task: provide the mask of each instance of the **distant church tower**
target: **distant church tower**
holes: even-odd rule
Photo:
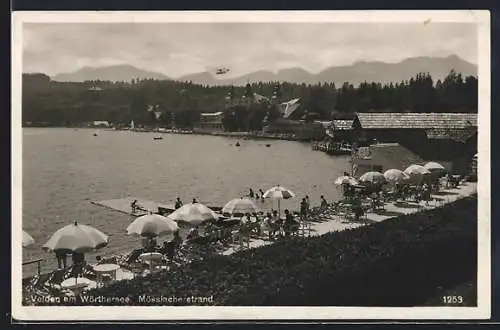
[[[271,114],[271,112],[275,112],[281,113],[281,100],[282,98],[281,87],[278,81],[274,86],[273,89],[271,100],[271,102],[269,106],[269,109],[264,119],[264,125],[268,124],[269,122],[274,120],[276,116],[276,114]]]
[[[235,92],[233,84],[230,88],[229,92],[227,93],[226,100],[226,107],[229,107],[234,105]]]
[[[253,102],[254,98],[254,94],[251,86],[250,83],[247,83],[245,88],[245,92],[242,98],[243,98],[243,103],[246,104],[250,104]]]
[[[282,95],[281,88],[281,87],[279,83],[276,83],[273,88],[272,98],[272,102],[276,104],[282,103],[281,102]]]

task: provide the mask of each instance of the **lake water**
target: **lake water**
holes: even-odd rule
[[[127,252],[139,245],[139,239],[126,235],[126,228],[133,217],[93,205],[88,201],[127,197],[132,196],[170,204],[179,196],[186,203],[195,197],[198,201],[209,205],[222,206],[230,200],[247,193],[249,188],[266,190],[277,183],[290,189],[297,195],[295,199],[282,202],[282,209],[287,208],[297,209],[301,198],[309,194],[313,206],[319,204],[319,196],[323,195],[329,200],[340,199],[340,189],[334,185],[334,180],[350,167],[348,157],[332,157],[317,151],[312,151],[309,144],[289,141],[239,140],[232,138],[190,135],[163,135],[163,140],[152,141],[156,134],[84,129],[23,128],[23,229],[32,235],[36,242],[34,246],[23,250],[23,261],[39,258],[47,259],[42,265],[42,271],[53,270],[57,265],[54,255],[43,251],[41,247],[56,230],[75,221],[94,226],[110,236],[110,244],[97,254],[111,254]],[[271,201],[256,204],[266,210],[277,205]],[[36,270],[36,266],[26,266],[24,270],[25,275]],[[236,140],[240,142],[241,147],[235,147]],[[87,259],[92,261],[94,256],[90,254]]]

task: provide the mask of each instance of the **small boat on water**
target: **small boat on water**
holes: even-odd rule
[[[156,136],[152,138],[154,139],[152,140],[161,140],[164,138],[161,136]]]
[[[97,133],[94,133],[93,136],[98,136]]]
[[[240,146],[240,143],[238,142],[236,142],[235,146],[238,147]]]
[[[264,145],[267,147],[268,147],[272,146],[269,144]]]

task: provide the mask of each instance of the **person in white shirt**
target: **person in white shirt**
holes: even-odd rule
[[[197,238],[199,235],[198,227],[196,226],[190,229],[186,238],[190,240]]]

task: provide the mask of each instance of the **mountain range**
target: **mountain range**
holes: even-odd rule
[[[409,79],[420,72],[428,72],[434,80],[443,79],[452,69],[464,76],[477,76],[477,66],[462,59],[455,55],[451,55],[447,57],[414,57],[405,59],[397,63],[389,63],[374,61],[362,61],[346,66],[332,66],[317,73],[311,73],[301,68],[291,68],[281,70],[275,73],[271,71],[263,70],[252,72],[239,77],[221,79],[209,72],[203,72],[191,74],[176,78],[171,78],[164,74],[140,69],[130,65],[120,65],[101,67],[84,67],[74,72],[55,75],[51,80],[62,81],[81,82],[87,80],[129,81],[137,78],[142,79],[149,78],[163,80],[191,81],[196,84],[211,85],[244,85],[248,82],[288,81],[286,82],[313,84],[320,82],[334,82],[338,87],[347,81],[355,86],[364,81],[385,83],[396,82]]]

